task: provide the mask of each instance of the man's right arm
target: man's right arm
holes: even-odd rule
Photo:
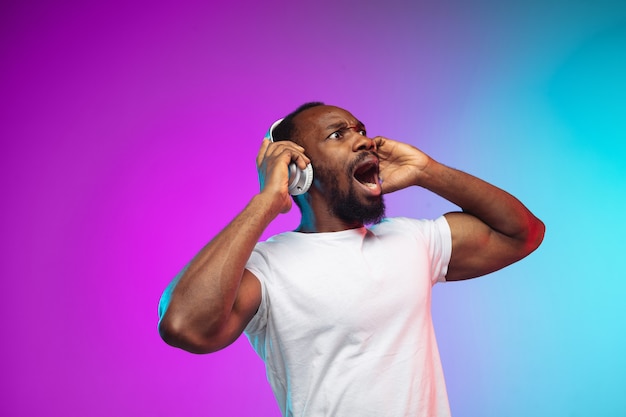
[[[261,234],[274,217],[268,207],[272,203],[260,194],[253,198],[244,210],[208,244],[203,248],[169,285],[164,292],[159,305],[159,331],[162,337],[168,344],[196,353],[206,353],[218,350],[233,342],[241,333],[258,308],[261,299],[260,284],[256,278],[244,268],[253,249]]]
[[[261,287],[258,280],[245,266],[256,244],[264,231],[274,218],[290,209],[292,202],[287,190],[288,176],[288,164],[294,160],[302,169],[310,162],[303,152],[303,148],[290,142],[274,144],[264,140],[257,158],[257,163],[261,185],[261,192],[252,198],[244,210],[194,257],[191,261],[172,281],[163,293],[159,306],[159,333],[168,344],[195,353],[208,353],[224,348],[238,338],[258,309],[261,299]]]

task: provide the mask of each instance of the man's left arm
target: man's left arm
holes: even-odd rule
[[[447,213],[445,216],[450,226],[452,237],[452,253],[446,280],[460,280],[481,276],[505,267],[527,256],[539,246],[543,239],[545,228],[544,224],[536,217],[515,197],[501,189],[467,173],[448,167],[436,161],[412,146],[384,138],[376,138],[383,181],[383,191],[387,193],[413,185],[420,186],[437,194],[461,208],[462,212]]]

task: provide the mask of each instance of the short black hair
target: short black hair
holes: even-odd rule
[[[274,128],[272,134],[274,141],[293,140],[297,132],[296,127],[293,120],[297,115],[306,110],[313,107],[321,106],[326,105],[322,102],[316,101],[318,102],[308,102],[300,106],[294,111],[287,115],[280,124]]]

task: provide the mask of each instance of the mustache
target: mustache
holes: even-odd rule
[[[356,158],[347,166],[347,172],[351,175],[353,171],[354,173],[355,168],[365,160],[373,156],[379,161],[379,157],[377,153],[373,151],[362,151],[362,152],[358,154]]]

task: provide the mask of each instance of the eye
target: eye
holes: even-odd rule
[[[365,130],[363,129],[362,129],[358,131],[359,134],[363,136],[367,136],[367,134]]]
[[[327,138],[328,139],[339,139],[343,136],[342,131],[341,129],[330,134]]]

